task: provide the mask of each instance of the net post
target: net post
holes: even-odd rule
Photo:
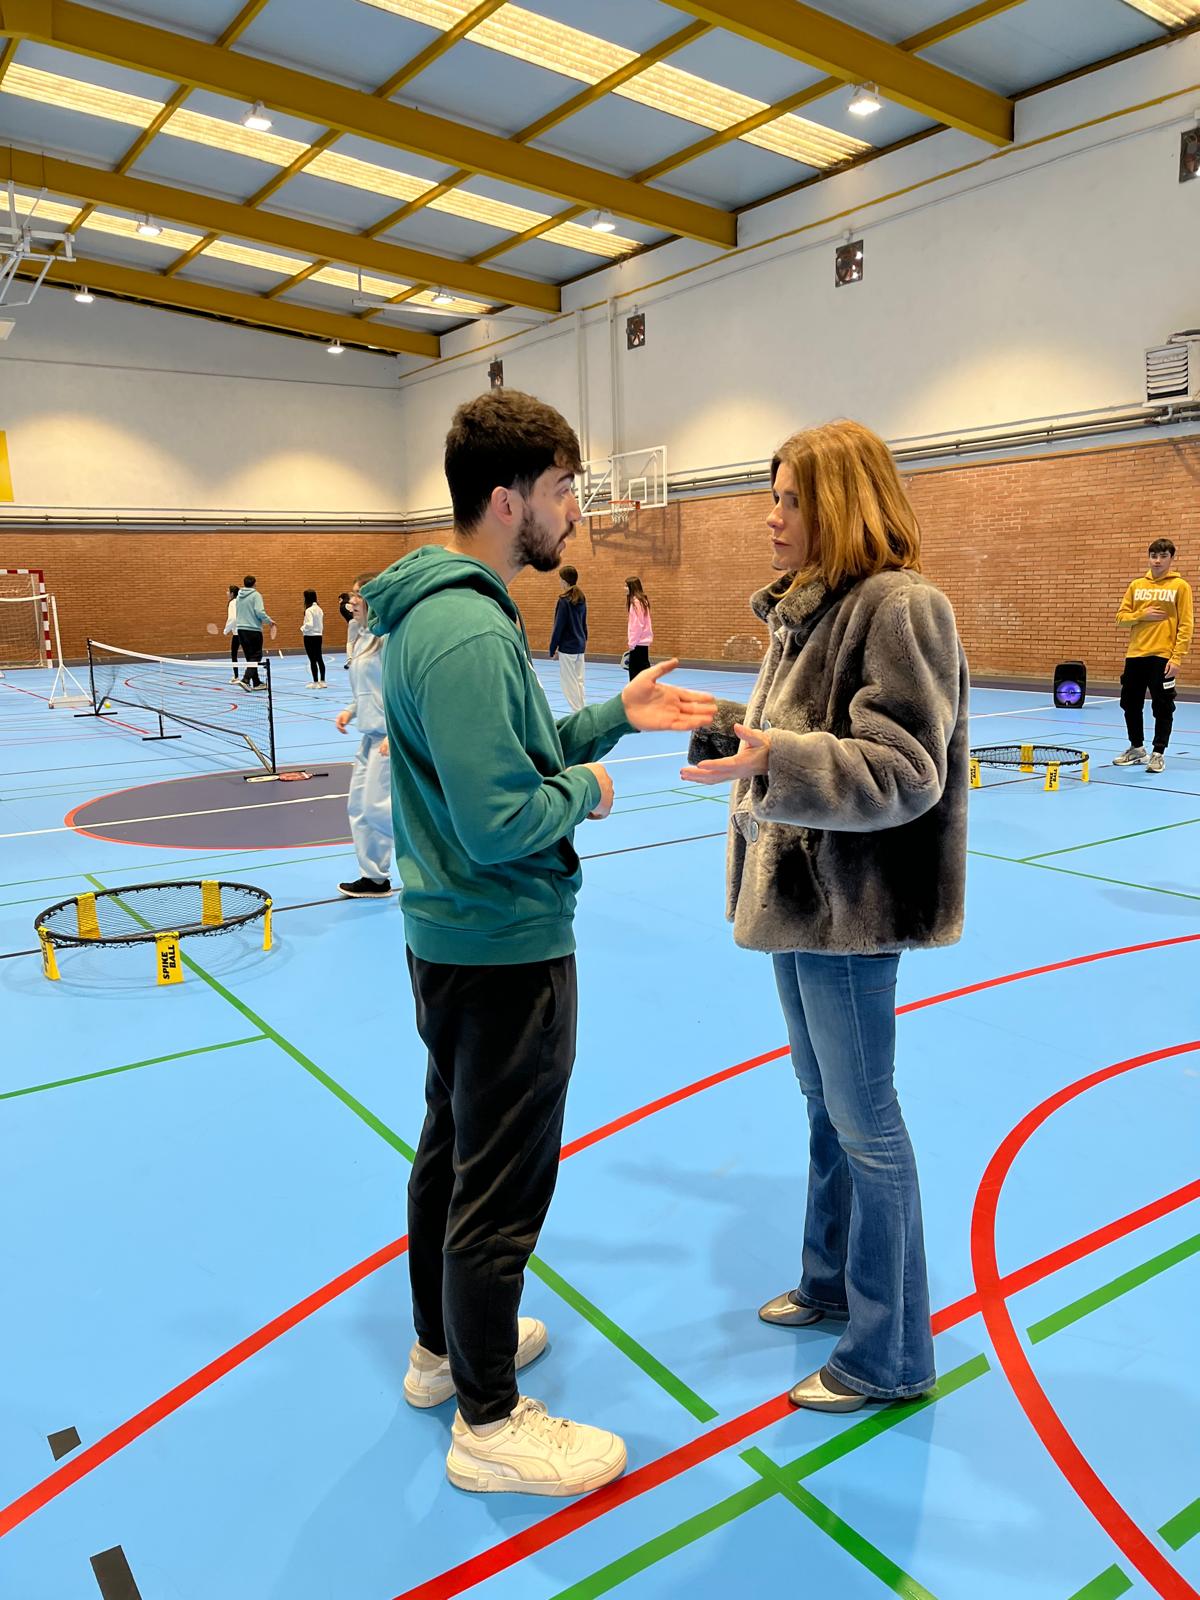
[[[164,730],[163,715],[161,710],[156,713],[160,732],[156,735],[142,735],[142,742],[157,742],[182,739],[182,735],[167,735]]]
[[[93,649],[93,642],[90,638],[86,641],[88,656],[88,671],[92,710],[88,711],[75,713],[76,718],[90,716],[94,717],[115,716],[115,711],[105,711],[101,709],[101,702],[97,696],[95,684]]]
[[[275,730],[273,711],[273,689],[271,673],[271,664],[268,658],[264,656],[263,663],[266,675],[269,740],[269,770],[273,775],[277,775],[277,764]]]

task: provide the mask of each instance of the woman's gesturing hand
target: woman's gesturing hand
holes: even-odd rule
[[[770,734],[738,724],[732,729],[741,742],[737,755],[730,757],[706,760],[682,769],[679,775],[683,780],[708,786],[714,786],[739,779],[768,774]]]

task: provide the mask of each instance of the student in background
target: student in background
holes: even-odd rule
[[[389,751],[382,697],[383,639],[365,630],[366,606],[359,589],[377,575],[363,572],[355,581],[348,605],[358,626],[348,664],[353,701],[335,719],[338,731],[345,734],[351,721],[356,722],[361,741],[354,758],[348,801],[348,816],[360,873],[358,880],[339,883],[339,893],[352,898],[389,898],[393,893],[389,875],[393,848]]]
[[[561,686],[569,708],[573,712],[582,710],[586,704],[585,685],[585,655],[587,640],[587,605],[585,595],[578,585],[578,572],[573,566],[565,565],[559,571],[564,590],[557,600],[549,653],[550,657],[559,659]]]
[[[227,586],[228,595],[227,618],[223,631],[225,635],[230,637],[230,655],[232,672],[231,683],[239,683],[239,674],[237,668],[240,644],[236,621],[238,586],[231,584]]]
[[[246,663],[246,671],[241,681],[243,689],[250,691],[265,687],[259,678],[258,665],[263,655],[263,624],[272,625],[274,620],[267,613],[262,599],[255,586],[256,581],[253,576],[246,576],[237,596],[235,618],[239,640]]]
[[[312,673],[312,688],[324,689],[326,685],[323,646],[324,613],[317,601],[317,593],[311,589],[305,589],[303,596],[305,607],[301,630],[303,643]]]
[[[362,624],[355,614],[352,604],[352,598],[349,592],[342,592],[339,596],[339,612],[347,625],[346,658],[343,664],[343,670],[348,670],[355,640],[362,629]]]
[[[1177,672],[1192,643],[1193,609],[1190,585],[1174,568],[1175,546],[1168,538],[1158,538],[1148,546],[1149,567],[1145,576],[1130,583],[1116,615],[1117,625],[1130,628],[1131,637],[1122,674],[1120,704],[1125,717],[1130,748],[1114,759],[1115,766],[1144,765],[1149,773],[1162,773],[1173,723]],[[1144,700],[1149,690],[1154,718],[1153,747],[1148,759],[1144,744]]]
[[[649,646],[653,639],[650,604],[639,577],[633,576],[626,579],[626,601],[628,617],[628,675],[631,680],[650,665]]]

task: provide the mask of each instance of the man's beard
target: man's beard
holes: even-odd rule
[[[528,566],[539,572],[555,571],[561,564],[562,557],[560,548],[566,529],[556,535],[547,531],[531,508],[527,507],[520,522],[513,550],[514,557],[523,566]]]

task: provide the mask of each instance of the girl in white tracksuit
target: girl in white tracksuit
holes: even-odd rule
[[[356,637],[348,665],[353,702],[339,713],[335,723],[340,732],[346,733],[351,720],[356,723],[361,740],[354,759],[348,801],[348,817],[361,875],[356,881],[339,883],[340,893],[357,898],[384,898],[392,894],[389,874],[393,847],[391,808],[390,766],[382,693],[383,639],[366,631],[364,626]],[[366,606],[359,593],[359,585],[368,582],[374,574],[363,574],[355,581],[350,606],[360,624],[365,624]]]

